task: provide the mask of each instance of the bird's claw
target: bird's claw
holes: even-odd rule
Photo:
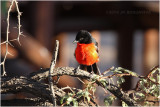
[[[80,66],[78,66],[75,70],[74,74],[75,73],[78,72],[80,70]]]
[[[91,74],[94,74],[93,70],[92,72],[91,70]]]

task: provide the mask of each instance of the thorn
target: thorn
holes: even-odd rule
[[[80,69],[80,65],[75,69],[74,73],[78,72]]]
[[[8,44],[9,44],[13,47],[15,47],[11,44],[8,40]]]
[[[18,13],[21,15],[19,16],[21,16],[23,12]]]
[[[21,36],[26,37],[24,34],[21,34]]]
[[[14,41],[18,39],[13,39],[9,41]]]
[[[1,45],[6,43],[7,42],[5,41],[0,44]]]
[[[6,72],[4,71],[2,75],[3,76],[7,76]]]
[[[13,55],[9,52],[6,53],[12,56],[15,56]]]
[[[17,40],[20,46],[21,46],[21,44],[19,40],[19,38],[17,38]]]
[[[3,63],[2,61],[0,65],[3,65],[4,64],[4,60]]]
[[[12,27],[15,28],[17,29],[17,27]]]

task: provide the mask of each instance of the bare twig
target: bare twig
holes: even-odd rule
[[[3,61],[2,63],[1,61],[1,65],[3,65],[3,72],[2,76],[5,76],[6,74],[5,68],[5,64],[6,58],[9,53],[8,51],[8,47],[9,43],[8,44],[9,40],[8,37],[9,39],[9,35],[10,31],[9,33],[9,28],[10,22],[9,24],[10,14],[11,10],[13,6],[14,0],[11,2],[11,4],[8,11],[7,20],[7,27],[6,40],[6,50],[5,55]]]
[[[54,71],[55,66],[58,53],[59,43],[59,42],[60,41],[56,40],[55,50],[53,55],[50,67],[49,74],[49,81],[51,93],[53,102],[53,106],[56,106],[56,99],[55,96],[56,98],[53,86],[53,79],[51,75]]]
[[[85,84],[85,81],[84,83],[82,79],[81,81],[81,79],[77,77],[77,78],[81,83]]]
[[[3,65],[3,72],[2,76],[5,76],[6,75],[5,64],[6,59],[8,54],[12,55],[8,50],[8,45],[14,46],[10,43],[9,36],[10,30],[9,32],[10,24],[10,13],[14,3],[15,3],[18,14],[18,36],[16,40],[19,42],[20,45],[20,39],[19,41],[20,35],[23,35],[20,28],[21,28],[20,20],[21,12],[19,11],[18,2],[16,0],[12,0],[8,10],[7,19],[7,26],[6,37],[6,41],[2,42],[1,45],[4,44],[6,44],[6,50],[4,58],[2,62],[1,63],[2,67]]]
[[[12,0],[16,2],[15,3],[18,14],[17,19],[18,17],[18,35],[17,40],[21,46],[20,39],[21,34],[23,36],[22,32],[23,33],[22,31],[21,33],[21,26],[22,26],[20,22],[20,17],[22,14],[23,13],[19,11],[18,2],[16,0]]]

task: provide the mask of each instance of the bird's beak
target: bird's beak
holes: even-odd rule
[[[73,42],[74,44],[78,42],[79,41],[75,40]]]

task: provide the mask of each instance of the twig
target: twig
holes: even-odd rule
[[[20,36],[22,35],[23,36],[22,32],[23,33],[22,31],[21,33],[21,26],[22,26],[20,22],[20,17],[22,14],[23,13],[19,11],[18,2],[16,0],[12,0],[16,2],[15,3],[18,14],[17,19],[18,17],[18,35],[17,40],[20,45],[21,45],[20,40]]]
[[[152,72],[158,69],[159,65],[158,65],[154,67],[150,70],[150,73],[144,78],[146,78],[150,81],[156,84],[160,84],[160,83],[154,81],[149,78],[152,76]]]
[[[1,45],[4,44],[6,44],[6,50],[4,58],[2,62],[1,63],[2,67],[3,65],[3,72],[2,76],[6,76],[5,63],[6,59],[8,54],[12,55],[13,54],[9,53],[8,49],[8,45],[11,45],[12,46],[10,42],[9,41],[9,36],[10,30],[9,32],[10,24],[10,13],[14,3],[15,3],[18,14],[17,18],[18,16],[18,36],[16,40],[19,42],[20,45],[20,39],[19,41],[20,35],[23,35],[20,28],[21,28],[20,20],[21,12],[19,11],[18,2],[16,0],[12,0],[10,6],[8,10],[7,19],[7,26],[6,37],[6,41],[2,42]]]
[[[160,66],[158,65],[154,67],[150,70],[150,72],[147,76],[147,77],[151,77],[150,76],[154,70],[155,70]]]
[[[8,11],[7,20],[7,29],[6,33],[7,31],[6,36],[6,50],[5,55],[3,61],[2,63],[1,61],[1,65],[3,65],[3,72],[2,76],[6,76],[5,65],[6,58],[9,52],[8,51],[8,46],[9,42],[8,44],[9,40],[8,37],[9,39],[9,32],[10,34],[9,30],[10,22],[9,24],[10,14],[11,10],[13,6],[14,0],[11,2],[11,4]]]
[[[114,66],[112,66],[112,67],[103,72],[102,75],[104,75],[114,69]]]
[[[81,83],[85,84],[85,82],[83,82],[78,76],[77,78]]]
[[[131,76],[131,74],[125,73],[121,74],[115,74],[103,77],[102,76],[103,79],[108,78],[110,78],[114,76],[120,77],[125,76]]]
[[[157,101],[157,103],[160,102],[160,101],[156,100],[158,101],[150,100],[145,100],[145,101],[154,103],[154,105]]]
[[[53,71],[55,67],[57,56],[58,54],[59,42],[60,41],[56,40],[56,43],[54,52],[51,63],[49,73],[49,81],[51,93],[53,102],[53,106],[56,106],[56,97],[55,99],[56,95],[55,97],[55,92],[53,88],[53,79],[51,75],[54,71]]]

